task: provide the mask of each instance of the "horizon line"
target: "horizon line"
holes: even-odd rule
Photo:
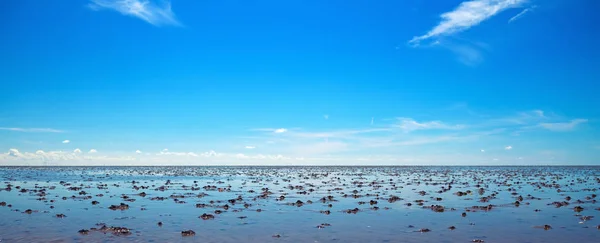
[[[509,165],[511,164],[503,165],[462,165],[457,165],[0,165],[0,168],[5,167],[475,167],[504,167],[508,166],[513,167],[535,167],[539,166],[548,167],[579,167],[600,166],[600,164],[581,164],[575,165],[571,164],[567,165],[558,164],[524,165]]]

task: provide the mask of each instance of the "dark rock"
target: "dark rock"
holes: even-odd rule
[[[205,214],[203,214],[200,216],[198,217],[204,220],[208,220],[216,218],[213,216],[215,215],[209,214],[203,213]]]
[[[122,203],[119,204],[121,205],[111,205],[109,208],[109,209],[114,210],[125,210],[129,209],[129,205]]]
[[[181,234],[183,237],[194,236],[195,236],[196,233],[192,230],[185,230],[187,231],[182,231]]]

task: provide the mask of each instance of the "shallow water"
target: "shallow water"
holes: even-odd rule
[[[476,239],[486,242],[595,242],[600,236],[600,207],[595,196],[600,186],[600,167],[0,167],[0,202],[6,202],[7,206],[0,206],[0,242],[297,242],[471,242]],[[107,231],[91,231],[86,235],[78,233],[82,229],[99,228],[98,223],[129,228],[132,234],[120,235]],[[127,210],[112,210],[108,208],[121,203],[129,205]],[[195,230],[196,236],[181,237],[184,230]],[[204,220],[198,217],[204,213],[213,214],[215,219]],[[435,212],[430,205],[442,205],[445,212]],[[473,206],[489,206],[489,210],[474,209]],[[552,202],[567,202],[559,208]],[[319,201],[326,196],[333,196],[332,200]],[[195,204],[207,204],[202,208],[197,208]],[[584,208],[579,212],[573,209],[577,206]],[[56,214],[65,214],[65,218],[57,218]],[[549,225],[552,229],[545,230],[543,225]],[[151,200],[163,196],[166,200]],[[300,206],[295,203],[299,200],[305,203]],[[356,213],[345,211],[358,208]],[[215,210],[222,210],[222,214],[215,214]],[[396,195],[399,200],[388,200]],[[329,209],[331,214],[320,213]],[[378,202],[370,206],[370,200]],[[426,233],[419,229],[430,229]],[[467,194],[458,196],[459,191]],[[330,225],[318,228],[322,224]]]

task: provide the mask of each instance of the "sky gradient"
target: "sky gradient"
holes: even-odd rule
[[[600,31],[596,32],[600,2],[592,0],[513,0],[435,1],[431,0],[381,1],[354,0],[252,1],[226,0],[189,1],[99,0],[59,1],[9,0],[0,2],[0,79],[3,89],[0,99],[0,165],[487,165],[600,165],[600,95]]]

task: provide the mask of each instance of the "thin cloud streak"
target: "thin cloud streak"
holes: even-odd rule
[[[48,128],[27,128],[7,127],[0,127],[0,130],[12,131],[23,132],[30,132],[32,133],[36,132],[43,133],[62,133],[65,131],[56,129]]]
[[[519,13],[508,20],[508,23],[511,23],[522,17],[527,13],[532,11],[533,9],[537,7],[537,6],[533,5],[535,6],[533,6],[529,8],[525,9]]]
[[[540,122],[539,127],[552,131],[561,132],[571,131],[575,129],[578,125],[588,122],[588,120],[586,119],[574,119],[568,122],[547,123],[541,123]]]
[[[418,130],[460,130],[466,127],[463,125],[449,125],[439,121],[418,122],[411,118],[400,118],[396,118],[399,120],[399,124],[393,126],[401,129],[401,130],[405,132],[410,132]]]
[[[175,16],[175,15],[171,9],[171,5],[170,1],[165,1],[162,7],[148,0],[90,0],[91,2],[88,6],[93,10],[99,10],[108,9],[116,11],[124,15],[133,16],[153,25],[158,26],[168,25],[179,26],[181,25]]]

